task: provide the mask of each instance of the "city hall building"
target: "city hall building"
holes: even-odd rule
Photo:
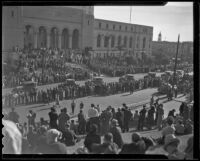
[[[13,47],[17,46],[20,48],[28,47],[35,48],[53,48],[79,50],[83,50],[88,46],[91,50],[92,56],[95,57],[118,56],[130,55],[141,58],[142,54],[151,55],[152,49],[152,45],[153,27],[148,26],[125,23],[94,18],[94,6],[44,6],[4,6],[3,9],[2,34],[2,53],[4,54],[12,51]]]

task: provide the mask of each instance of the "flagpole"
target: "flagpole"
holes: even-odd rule
[[[132,6],[130,6],[130,22],[131,24],[131,20],[132,10]]]
[[[176,79],[175,81],[176,77],[176,73],[177,61],[178,51],[179,47],[179,43],[180,33],[178,36],[178,40],[176,54],[175,62],[174,71],[173,82],[172,91],[174,91],[174,87],[175,83]]]

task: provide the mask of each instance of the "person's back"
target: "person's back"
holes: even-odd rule
[[[110,129],[110,133],[112,133],[113,137],[113,142],[117,144],[119,148],[122,148],[123,144],[123,141],[122,136],[120,132],[119,128],[115,127],[111,127]]]
[[[124,144],[122,148],[122,149],[119,154],[139,154],[138,145],[137,144],[133,142],[133,143],[128,144]]]
[[[50,127],[53,128],[57,128],[57,122],[58,116],[56,112],[54,111],[50,111],[52,112],[49,112],[50,123]]]
[[[63,136],[65,139],[65,143],[67,146],[71,146],[75,145],[75,136],[74,132],[69,129],[65,129],[64,133],[63,131]]]
[[[65,125],[67,122],[67,120],[68,122],[70,118],[68,114],[63,112],[58,116],[58,125],[60,129],[64,129]]]

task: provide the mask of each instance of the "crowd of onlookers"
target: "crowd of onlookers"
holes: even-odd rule
[[[18,86],[22,84],[22,82],[33,80],[38,83],[38,85],[54,83],[63,82],[66,78],[66,74],[70,73],[74,74],[74,79],[78,80],[82,80],[86,79],[90,76],[89,75],[87,71],[79,67],[80,68],[72,67],[68,64],[65,63],[68,62],[79,64],[87,63],[87,59],[80,54],[81,53],[75,54],[74,51],[67,51],[56,49],[25,49],[17,51],[15,53],[18,57],[17,59],[11,58],[9,59],[14,59],[13,61],[9,60],[11,64],[8,64],[6,68],[8,68],[9,65],[14,64],[16,69],[7,70],[5,69],[5,71],[10,71],[3,74],[3,87],[7,88],[14,87]]]
[[[85,85],[73,85],[71,86],[62,84],[57,86],[58,87],[50,88],[46,89],[48,90],[40,90],[20,91],[20,90],[10,93],[5,94],[3,97],[3,104],[7,107],[19,105],[24,105],[38,103],[49,103],[54,101],[58,99],[59,100],[67,100],[73,98],[79,98],[87,96],[96,95],[105,95],[116,94],[125,92],[129,92],[133,93],[136,90],[140,90],[145,89],[151,87],[159,87],[161,80],[162,79],[158,78],[145,77],[144,79],[136,80],[132,82],[119,83],[119,82],[104,83],[104,84],[97,86],[92,86],[86,83]]]
[[[88,111],[87,116],[83,113],[84,105],[82,101],[81,103],[77,121],[69,116],[67,107],[60,109],[60,113],[58,113],[56,108],[52,107],[50,112],[48,113],[49,117],[49,121],[45,120],[41,118],[39,123],[35,123],[36,113],[30,110],[27,116],[28,122],[21,125],[19,122],[19,116],[13,108],[9,114],[5,114],[3,120],[4,127],[3,131],[4,137],[3,142],[5,146],[2,153],[10,153],[25,154],[29,153],[34,154],[68,154],[68,147],[75,145],[83,139],[84,146],[77,148],[75,154],[162,154],[171,159],[193,159],[193,137],[189,138],[187,147],[184,152],[178,150],[178,146],[180,141],[177,136],[193,133],[193,106],[189,107],[186,103],[182,103],[177,114],[174,109],[170,110],[167,118],[164,118],[164,113],[163,104],[159,103],[159,99],[155,100],[153,96],[150,101],[150,107],[143,106],[143,107],[139,112],[137,109],[133,115],[130,108],[124,103],[122,108],[118,108],[116,112],[114,107],[109,106],[104,110],[98,105],[91,104],[91,107]],[[147,137],[143,137],[137,131],[132,134],[132,143],[125,143],[122,137],[122,133],[129,132],[134,127],[136,131],[148,130],[156,128],[161,132],[161,137],[157,138]],[[76,105],[73,99],[71,105],[72,113]],[[103,141],[101,140],[101,136],[103,136]],[[13,135],[17,135],[14,138]],[[10,140],[7,143],[6,140]]]
[[[107,58],[103,58],[97,57],[99,58],[93,58],[90,62],[89,67],[94,71],[106,74],[112,76],[121,76],[128,73],[129,74],[135,74],[134,66],[132,65],[128,65],[125,59],[121,60],[120,58],[114,57],[110,57],[108,56]]]

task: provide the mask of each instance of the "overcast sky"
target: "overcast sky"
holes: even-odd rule
[[[157,42],[159,32],[161,31],[162,35],[162,39],[168,41],[177,41],[178,35],[180,32],[180,41],[193,41],[193,3],[191,2],[171,2],[164,6],[132,6],[131,23],[136,24],[146,25],[149,26],[153,26],[153,40]],[[94,14],[95,18],[110,20],[122,22],[130,23],[130,6],[95,6],[94,9]]]

